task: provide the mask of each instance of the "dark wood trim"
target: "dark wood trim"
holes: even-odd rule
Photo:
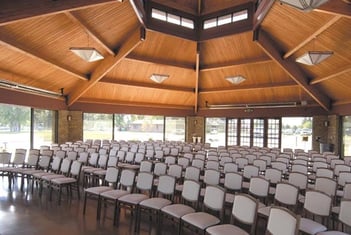
[[[340,15],[344,17],[351,18],[351,4],[348,4],[344,2],[341,0],[332,0],[334,1],[329,1],[321,6],[317,9],[314,10],[316,11],[323,12],[325,13],[337,15]]]
[[[131,0],[129,1],[138,19],[141,24],[145,28],[147,24],[146,19],[146,14],[142,4],[140,1],[141,0]]]
[[[0,26],[18,21],[40,16],[47,15],[57,14],[66,11],[78,10],[103,4],[117,2],[119,1],[114,0],[63,0],[57,1],[45,0],[12,0],[10,1],[4,0],[0,2]]]
[[[264,19],[268,14],[270,10],[275,2],[275,0],[262,0],[259,5],[256,11],[255,12],[253,19],[253,28],[254,30],[258,28],[260,26]]]

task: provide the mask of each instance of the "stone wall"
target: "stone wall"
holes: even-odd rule
[[[186,138],[186,142],[193,142],[193,137],[200,137],[201,139],[201,143],[204,143],[205,129],[204,130],[205,124],[205,119],[204,117],[200,117],[190,116],[188,117],[187,118],[186,127],[186,131],[187,135]]]
[[[339,137],[338,133],[340,126],[340,120],[339,116],[335,115],[331,115],[327,116],[314,116],[313,119],[313,141],[312,146],[313,150],[320,151],[320,143],[321,143],[334,146],[333,147],[333,151],[337,154],[339,154],[340,137]]]
[[[58,114],[58,142],[59,144],[64,143],[68,141],[72,141],[73,142],[79,140],[83,140],[83,115],[81,111],[72,111],[60,110]]]

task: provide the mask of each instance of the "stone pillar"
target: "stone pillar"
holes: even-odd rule
[[[83,140],[83,115],[81,111],[74,111],[60,110],[58,114],[58,143],[60,144],[69,141],[73,142],[79,140]]]
[[[194,139],[197,142],[201,139],[201,143],[204,143],[204,130],[205,122],[204,124],[205,118],[203,117],[198,117],[191,116],[187,117],[187,124],[186,129],[187,131],[186,142],[192,143]],[[192,137],[196,137],[196,138],[194,138]],[[201,137],[199,138],[197,138],[197,137]]]

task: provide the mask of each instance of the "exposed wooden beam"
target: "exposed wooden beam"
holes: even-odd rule
[[[114,56],[115,54],[113,50],[107,46],[99,36],[94,32],[92,30],[85,22],[85,21],[80,18],[75,12],[65,12],[65,13],[70,20],[75,23],[79,25],[81,28],[85,30],[85,31],[89,36],[91,38],[102,47],[111,55]]]
[[[323,77],[315,78],[314,79],[310,81],[311,86],[312,85],[328,80],[340,75],[345,74],[343,73],[351,72],[351,67],[349,66],[348,65],[345,69],[345,67],[339,70],[340,71],[333,72],[333,73]]]
[[[275,2],[275,0],[262,0],[259,5],[256,11],[255,12],[253,22],[254,20],[253,30],[257,29],[260,25],[269,12]]]
[[[191,70],[193,71],[195,70],[195,66],[191,64],[184,64],[171,62],[153,58],[149,57],[139,56],[129,54],[125,59],[126,60],[133,61],[141,63],[151,64],[155,64],[165,66],[169,66],[178,68],[183,69]]]
[[[200,63],[200,43],[197,43],[196,54],[196,60],[195,83],[195,91],[194,108],[194,113],[196,114],[198,111],[198,107],[199,89],[199,77],[200,69],[199,71]]]
[[[60,65],[59,62],[51,60],[52,59],[46,58],[45,58],[34,51],[23,47],[23,46],[18,43],[17,43],[12,40],[7,36],[1,33],[0,38],[0,45],[2,45],[10,49],[25,55],[26,56],[30,57],[32,59],[37,60],[48,65],[73,76],[80,79],[84,80],[88,80],[88,77],[84,74],[74,71],[70,68],[68,68],[64,65]]]
[[[135,0],[131,0],[129,1],[139,21],[142,25],[142,26],[146,28],[147,24],[147,20],[146,13],[141,2],[142,1]]]
[[[42,0],[12,0],[10,1],[4,0],[0,2],[0,26],[3,25],[27,19],[45,15],[50,15],[60,13],[65,11],[78,10],[108,3],[117,2],[116,0],[62,0],[58,1]]]
[[[68,97],[68,106],[72,105],[76,101],[87,91],[106,75],[110,71],[118,64],[132,51],[143,41],[142,35],[146,35],[142,32],[146,29],[140,29],[138,28],[126,39],[124,43],[120,48],[118,54],[115,56],[109,56],[104,59],[93,72],[89,81],[83,84],[79,84],[76,88]]]
[[[351,4],[348,4],[344,2],[341,0],[331,0],[333,1],[329,1],[325,4],[324,4],[317,9],[313,10],[316,11],[331,14],[335,15],[339,15],[344,17],[351,18]]]
[[[218,88],[202,89],[198,92],[201,94],[223,93],[229,92],[242,91],[253,91],[265,89],[280,88],[292,88],[299,85],[292,81],[290,82],[279,83],[267,84],[260,84],[256,86],[245,86],[225,88]]]
[[[194,88],[190,88],[174,86],[167,86],[158,84],[154,84],[142,82],[131,82],[127,81],[104,78],[100,80],[99,83],[107,83],[111,84],[118,85],[133,87],[138,88],[153,89],[157,89],[165,91],[168,90],[168,91],[185,92],[189,92],[194,93]]]
[[[257,44],[265,51],[267,55],[271,57],[296,83],[300,85],[302,89],[306,91],[322,108],[328,111],[330,110],[331,102],[330,98],[328,97],[315,87],[309,85],[306,76],[294,61],[290,60],[291,59],[284,60],[281,53],[277,47],[277,43],[275,43],[265,31],[261,30],[262,31],[256,32],[257,38]]]
[[[329,21],[321,27],[314,32],[314,33],[309,36],[303,41],[295,47],[293,48],[285,54],[283,58],[285,59],[289,57],[301,48],[311,41],[315,39],[315,38],[326,30],[340,19],[342,18],[342,17],[338,15],[336,16],[335,16]]]
[[[263,58],[244,59],[238,61],[234,61],[220,64],[208,65],[201,66],[200,70],[201,72],[212,71],[216,70],[232,68],[232,67],[245,65],[254,64],[262,64],[272,62],[271,58],[267,57],[265,57]]]

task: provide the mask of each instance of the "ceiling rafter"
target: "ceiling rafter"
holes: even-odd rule
[[[199,79],[200,73],[199,69],[200,65],[200,43],[197,43],[196,52],[196,61],[195,78],[195,89],[194,106],[194,113],[196,114],[198,111],[198,107],[199,89]]]
[[[251,85],[252,86],[249,85],[237,87],[223,88],[216,88],[204,89],[200,89],[199,93],[202,94],[222,93],[240,91],[249,91],[266,89],[283,88],[292,88],[297,86],[299,85],[292,81],[291,82],[271,83],[267,84]]]
[[[272,62],[272,59],[268,57],[264,57],[260,58],[256,58],[244,59],[237,61],[233,61],[220,64],[206,65],[201,66],[200,69],[201,72],[204,72],[217,70],[230,68],[238,66],[254,64],[263,64],[267,63]]]
[[[115,53],[104,41],[103,43],[103,39],[102,39],[94,32],[92,30],[79,16],[79,15],[74,12],[65,12],[66,16],[73,22],[79,25],[89,36],[89,37],[93,38],[93,40],[106,50],[110,55],[114,56],[115,54]]]
[[[175,67],[177,68],[190,70],[194,71],[195,70],[195,66],[193,64],[177,63],[152,58],[143,56],[139,56],[130,54],[131,55],[126,56],[125,60],[135,62],[151,64],[155,64],[159,65]]]
[[[342,18],[342,17],[338,15],[336,16],[335,16],[329,21],[321,27],[318,29],[303,41],[299,44],[286,53],[285,54],[283,57],[285,59],[289,57],[293,54],[311,41],[315,39],[315,38],[326,30],[330,27],[340,19]]]
[[[127,38],[121,46],[117,55],[115,56],[109,56],[102,60],[95,70],[92,73],[89,81],[83,84],[79,84],[76,88],[72,93],[68,95],[68,106],[70,106],[89,90],[93,86],[98,82],[110,71],[118,64],[145,39],[145,29],[138,28],[133,31],[131,35]]]
[[[119,80],[106,78],[104,78],[100,80],[99,83],[106,83],[110,84],[126,86],[138,88],[153,89],[166,90],[170,91],[185,92],[189,92],[194,93],[194,88],[181,87],[177,86],[169,86],[157,84],[153,84],[142,82],[131,82],[123,80]]]
[[[348,4],[344,2],[341,0],[332,0],[334,1],[329,1],[325,4],[321,5],[319,8],[314,10],[314,11],[321,12],[329,14],[338,15],[348,18],[351,18],[351,4]]]
[[[254,19],[254,24],[253,28],[254,30],[258,28],[260,26],[264,19],[268,14],[270,10],[275,2],[275,0],[262,0],[259,5],[256,11],[255,10]]]
[[[334,71],[333,73],[323,77],[315,78],[310,81],[310,84],[313,85],[327,80],[331,79],[348,72],[351,72],[351,68],[350,66],[346,66],[348,67],[345,67],[337,71]]]
[[[71,75],[82,80],[88,80],[88,77],[84,74],[77,72],[73,71],[72,69],[60,64],[56,61],[54,61],[48,58],[45,58],[33,50],[25,48],[21,45],[17,43],[14,42],[14,41],[3,34],[1,34],[0,37],[0,45],[3,45],[11,50],[13,50],[20,53],[25,55],[33,59],[38,60],[50,66],[54,67],[59,70]]]
[[[99,5],[110,3],[117,2],[116,0],[68,0],[54,1],[32,0],[14,0],[12,1],[0,1],[0,26],[11,23],[31,18],[56,14],[66,11],[78,10]]]
[[[328,112],[330,110],[331,102],[330,98],[328,97],[315,87],[309,85],[306,76],[294,61],[290,60],[291,59],[284,60],[279,50],[274,42],[266,32],[262,30],[258,30],[260,31],[255,31],[256,41],[259,46],[266,52],[266,54],[276,61],[279,66],[303,89],[324,109]]]

